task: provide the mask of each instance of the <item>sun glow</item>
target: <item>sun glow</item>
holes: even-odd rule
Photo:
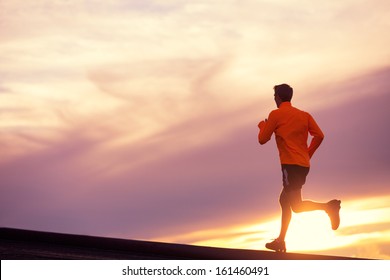
[[[319,152],[318,182],[329,185],[329,191],[340,190],[343,194],[341,228],[332,232],[327,215],[319,211],[294,215],[287,237],[287,251],[312,251],[336,255],[390,258],[389,186],[389,157],[385,148],[390,139],[387,128],[390,79],[389,48],[390,1],[327,1],[318,2],[253,0],[197,1],[164,0],[132,1],[116,0],[100,1],[0,0],[0,222],[2,226],[41,230],[237,248],[264,249],[264,244],[279,235],[280,219],[274,185],[280,178],[275,144],[260,148],[256,140],[258,121],[275,108],[272,89],[275,84],[288,83],[294,87],[294,104],[299,108],[311,112],[324,131],[327,139]],[[259,205],[259,199],[268,194],[276,200]],[[368,198],[372,194],[389,194],[385,196]]]
[[[390,231],[388,226],[390,223],[390,206],[388,203],[390,196],[382,196],[380,197],[375,197],[344,201],[342,202],[341,219],[341,227],[336,231],[332,231],[328,216],[320,211],[296,214],[293,214],[286,240],[288,251],[301,252],[319,252],[323,251],[330,252],[334,251],[341,252],[340,247],[349,252],[349,249],[354,248],[356,252],[352,253],[346,253],[346,255],[359,257],[372,258],[381,258],[390,259],[390,254],[379,252],[376,243],[390,243]],[[267,221],[250,225],[246,225],[221,229],[217,229],[195,232],[179,236],[163,239],[170,242],[174,242],[179,240],[183,243],[192,240],[190,243],[197,245],[262,250],[264,249],[264,244],[277,236],[279,232],[280,220],[279,216]]]

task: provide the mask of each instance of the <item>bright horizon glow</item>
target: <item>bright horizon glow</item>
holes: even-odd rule
[[[335,231],[331,231],[329,217],[321,211],[316,211],[297,214],[293,214],[286,240],[287,246],[287,251],[294,252],[306,252],[317,253],[322,251],[331,252],[336,249],[341,248],[347,249],[352,248],[352,257],[386,259],[390,259],[390,254],[380,253],[372,244],[370,250],[364,251],[359,251],[359,247],[367,245],[371,243],[375,244],[386,243],[390,243],[390,230],[388,226],[390,223],[390,206],[388,203],[390,196],[382,196],[378,197],[374,197],[343,201],[341,212],[341,224],[339,229]],[[280,217],[278,216],[270,220],[250,225],[234,226],[235,227],[213,229],[190,233],[172,237],[161,237],[157,239],[169,242],[174,242],[189,243],[194,245],[205,246],[235,248],[261,250],[266,250],[264,245],[278,235],[280,227]],[[368,231],[364,229],[376,226],[380,228],[374,231]]]
[[[256,241],[275,238],[279,224],[276,213],[280,167],[274,141],[260,147],[257,142],[257,123],[275,109],[272,86],[288,82],[294,89],[293,105],[312,114],[325,133],[325,140],[313,159],[313,168],[310,172],[309,198],[333,196],[342,199],[349,223],[357,223],[355,209],[361,218],[359,222],[378,226],[349,225],[350,232],[329,232],[327,217],[313,213],[293,220],[289,234],[288,250],[328,249],[337,244],[337,254],[351,255],[353,251],[349,244],[358,244],[362,250],[383,252],[388,257],[388,241],[378,245],[371,235],[386,233],[379,225],[388,213],[379,195],[389,193],[390,167],[388,120],[390,58],[390,1],[330,1],[318,3],[313,1],[227,0],[222,1],[144,0],[111,0],[103,1],[81,0],[1,0],[0,8],[0,226],[137,239],[182,236],[186,242],[211,241],[216,245],[256,248]],[[307,229],[318,220],[311,236],[320,236],[324,240],[321,246],[308,237],[301,243],[299,227]],[[353,199],[374,197],[366,210]],[[222,229],[229,229],[233,236],[224,236]],[[259,212],[265,221],[255,219]]]

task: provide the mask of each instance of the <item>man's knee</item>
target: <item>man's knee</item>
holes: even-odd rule
[[[279,202],[282,208],[283,207],[290,206],[290,203],[289,198],[287,192],[283,191],[282,190],[282,194],[281,192],[279,199]]]
[[[301,202],[299,201],[293,201],[291,204],[291,208],[294,213],[299,213],[303,212],[303,206]]]
[[[280,196],[279,200],[280,204],[282,207],[286,206],[291,207],[292,211],[296,213],[299,213],[304,211],[303,208],[303,203],[302,203],[300,190],[285,192],[287,191],[283,190]]]

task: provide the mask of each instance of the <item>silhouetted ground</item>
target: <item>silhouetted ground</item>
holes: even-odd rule
[[[55,259],[64,260],[118,260],[122,259],[131,260],[176,260],[183,259],[206,260],[291,260],[346,260],[351,258],[332,256],[290,253],[277,253],[269,251],[218,248],[166,243],[145,241],[129,240],[110,238],[68,234],[54,233],[26,230],[6,228],[0,228],[0,259],[5,260],[51,260]]]

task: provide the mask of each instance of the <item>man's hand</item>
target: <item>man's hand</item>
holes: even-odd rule
[[[258,124],[259,131],[258,138],[260,144],[262,145],[266,143],[269,139],[265,140],[263,139],[264,137],[262,135],[264,131],[266,125],[267,119],[260,121]]]
[[[258,127],[261,131],[263,129],[266,124],[267,120],[267,119],[263,120],[258,123]]]

